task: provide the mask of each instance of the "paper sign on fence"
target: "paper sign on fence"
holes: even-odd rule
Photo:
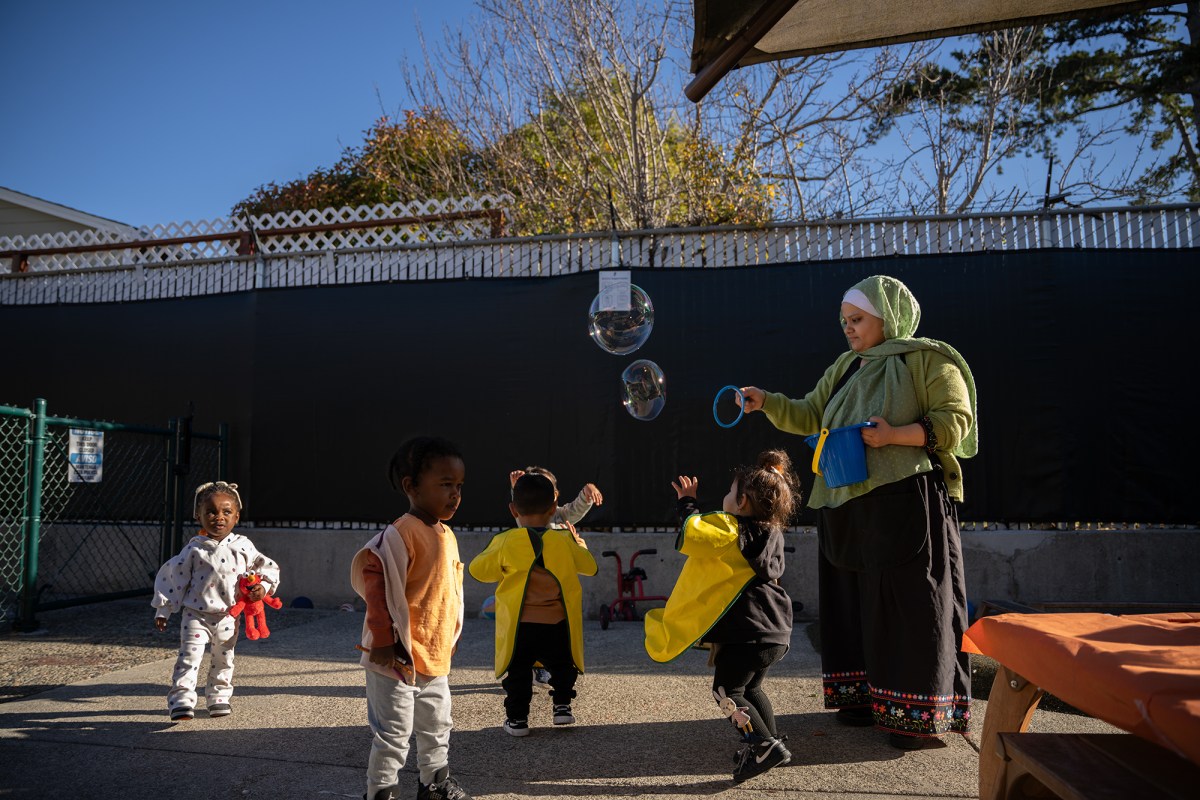
[[[69,483],[97,483],[102,481],[104,433],[96,430],[71,428],[69,432],[68,457],[69,467]]]

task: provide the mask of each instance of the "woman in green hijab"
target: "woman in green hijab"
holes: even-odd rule
[[[962,551],[955,502],[964,499],[959,458],[975,456],[977,445],[975,385],[966,361],[948,343],[915,337],[921,307],[903,282],[887,276],[872,276],[846,291],[841,307],[841,324],[851,349],[837,358],[813,389],[800,401],[750,386],[742,389],[744,411],[763,411],[778,430],[805,435],[871,421],[875,426],[860,429],[866,447],[867,479],[833,489],[817,476],[808,504],[818,512],[821,647],[825,703],[844,724],[880,727],[889,732],[893,746],[915,750],[943,733],[968,731],[970,692],[969,658],[959,650],[962,634],[968,624]]]

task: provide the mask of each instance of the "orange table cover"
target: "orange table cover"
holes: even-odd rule
[[[964,634],[963,651],[989,656],[1044,690],[1088,714],[1165,747],[1200,765],[1200,613],[1174,613],[1118,616],[1090,613],[1006,614],[979,619]]]

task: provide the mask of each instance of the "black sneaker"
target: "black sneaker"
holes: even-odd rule
[[[398,786],[390,786],[378,790],[375,794],[373,798],[368,798],[365,792],[363,796],[363,800],[399,800]]]
[[[170,710],[170,719],[173,721],[188,721],[194,719],[194,711],[192,707],[181,706]]]
[[[837,711],[835,717],[838,723],[849,726],[860,727],[874,726],[873,712],[871,708],[867,706],[861,706],[852,708],[842,708]]]
[[[526,719],[516,719],[508,718],[504,723],[503,727],[506,732],[515,737],[523,737],[528,735],[530,730]]]
[[[767,738],[755,744],[749,745],[739,753],[740,759],[736,765],[733,774],[734,783],[740,783],[748,779],[764,773],[774,767],[789,764],[793,754],[785,747],[783,738]]]
[[[574,724],[576,721],[570,704],[557,704],[553,706],[553,724],[558,725],[565,725]]]
[[[211,717],[221,717],[231,715],[231,705],[228,703],[218,703],[208,706],[208,715]]]
[[[434,775],[434,781],[429,784],[421,783],[418,776],[418,800],[472,800],[471,796],[467,794],[449,774],[449,766],[444,766]]]

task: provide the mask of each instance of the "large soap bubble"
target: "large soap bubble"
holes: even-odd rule
[[[655,362],[641,358],[629,365],[622,373],[623,404],[632,417],[646,422],[655,419],[660,413],[665,405],[665,378],[661,369]]]
[[[594,341],[604,350],[615,355],[624,355],[637,350],[646,342],[652,330],[654,321],[654,308],[646,292],[636,285],[630,285],[630,309],[626,311],[599,310],[600,298],[599,293],[592,302],[589,312],[589,332]]]

